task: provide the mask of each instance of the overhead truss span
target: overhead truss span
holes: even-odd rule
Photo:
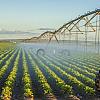
[[[77,43],[79,40],[84,41],[86,42],[90,40],[94,40],[96,42],[94,43],[99,43],[100,33],[100,9],[96,9],[95,11],[91,11],[84,14],[80,16],[79,16],[73,20],[70,21],[63,25],[58,29],[52,32],[51,31],[47,31],[43,33],[39,36],[30,38],[31,39],[26,39],[25,42],[39,42],[46,41],[50,42],[54,40],[57,40],[55,41],[60,42],[60,40],[75,40]]]

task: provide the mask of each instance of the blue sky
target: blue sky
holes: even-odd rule
[[[100,0],[0,0],[0,29],[5,30],[14,30],[27,31],[38,32],[37,29],[42,28],[54,28],[54,29],[58,28],[68,21],[75,18],[79,15],[83,14],[87,11],[90,11],[95,9],[96,8],[100,8]]]

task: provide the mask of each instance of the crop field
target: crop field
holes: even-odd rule
[[[49,53],[44,55],[40,55],[36,53],[36,49],[37,47],[33,45],[24,44],[18,45],[20,44],[7,44],[3,43],[2,42],[3,46],[0,46],[0,100],[37,100],[37,98],[41,100],[66,100],[67,96],[72,94],[73,95],[84,97],[90,96],[90,97],[95,95],[95,79],[96,75],[95,75],[98,70],[100,70],[100,55],[96,53],[89,53],[89,52],[85,54],[83,53],[79,54],[81,53],[74,54],[69,56],[63,53],[61,55],[60,53],[56,54],[54,50],[54,54]]]

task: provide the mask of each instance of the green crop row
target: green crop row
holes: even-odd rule
[[[23,56],[22,55],[23,60],[23,76],[24,90],[24,97],[27,98],[34,98],[34,96],[32,90],[32,83],[30,78],[30,74],[29,73],[26,59],[25,52],[26,51],[22,50],[23,54],[22,52]]]

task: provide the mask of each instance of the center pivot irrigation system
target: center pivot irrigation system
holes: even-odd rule
[[[25,39],[24,42],[39,42],[37,43],[45,42],[45,41],[49,43],[52,41],[56,41],[55,40],[59,43],[62,41],[65,42],[63,41],[68,40],[69,42],[73,40],[77,43],[81,42],[79,41],[84,41],[87,47],[87,42],[91,40],[94,41],[96,47],[97,44],[99,47],[100,37],[100,9],[96,9],[95,11],[91,11],[91,12],[89,11],[83,15],[79,16],[73,20],[72,20],[65,24],[57,30],[53,31],[55,32],[47,31],[43,33],[39,36],[30,38],[31,39]]]

